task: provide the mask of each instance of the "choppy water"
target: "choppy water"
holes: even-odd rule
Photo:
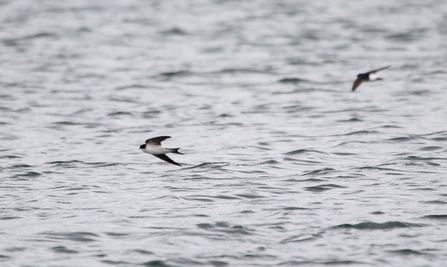
[[[421,1],[329,1],[210,1],[140,1],[134,0],[72,1],[2,0],[0,4],[0,172],[0,266],[402,266],[445,266],[447,259],[447,70],[447,3],[443,0]],[[185,156],[172,155],[183,167],[171,165],[138,150],[145,139],[160,135],[173,136],[163,144],[169,147],[180,147]],[[353,94],[350,89],[356,74],[388,65],[393,67],[380,73],[386,81],[364,84]]]

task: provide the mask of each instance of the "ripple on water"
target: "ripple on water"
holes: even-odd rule
[[[443,220],[447,220],[447,214],[441,214],[437,215],[428,215],[421,217],[424,218],[430,219]]]
[[[141,266],[154,267],[178,267],[173,265],[168,264],[164,261],[160,260],[154,260],[152,261],[148,261],[140,264]]]
[[[50,239],[63,240],[67,240],[79,242],[93,242],[98,240],[99,235],[93,233],[87,232],[45,232],[40,235],[42,235]]]
[[[288,261],[280,263],[279,266],[346,266],[358,264],[356,265],[367,265],[367,263],[358,261],[344,260],[340,260],[320,261],[312,261],[306,260],[298,261],[294,260],[292,261]]]
[[[21,219],[21,217],[13,216],[3,216],[5,217],[0,217],[0,220],[8,220]]]
[[[199,228],[204,230],[216,232],[221,233],[231,234],[240,235],[251,235],[253,234],[253,230],[248,229],[240,225],[232,225],[226,222],[217,222],[213,223],[202,223],[195,225]]]
[[[281,244],[292,243],[302,242],[313,241],[321,237],[321,234],[300,234],[302,235],[297,235],[284,239],[280,241]]]
[[[305,190],[313,192],[321,192],[329,190],[336,188],[348,188],[346,187],[334,184],[322,184],[324,185],[319,185],[315,186],[305,187]]]
[[[70,254],[75,254],[79,253],[78,251],[71,249],[66,248],[68,247],[62,246],[55,246],[57,247],[52,247],[51,250],[57,253]]]
[[[414,255],[433,255],[430,253],[422,252],[417,250],[407,249],[402,249],[398,250],[392,250],[386,251],[389,253],[401,255],[405,256]]]
[[[316,176],[332,174],[332,173],[336,172],[336,170],[332,168],[321,168],[323,169],[319,169],[307,172],[301,175],[306,176]]]
[[[391,221],[383,223],[368,222],[364,222],[356,224],[343,224],[331,227],[329,228],[334,229],[348,229],[367,230],[384,230],[398,228],[408,228],[421,227],[428,226],[427,224],[423,224],[409,223],[397,221]]]
[[[292,84],[297,84],[305,82],[307,82],[309,81],[305,79],[295,78],[284,78],[278,81],[279,83]]]
[[[321,151],[309,149],[297,149],[299,150],[294,150],[289,152],[283,153],[286,155],[291,155],[308,154],[314,153],[323,154],[328,154],[328,153]]]
[[[30,172],[20,173],[22,174],[17,174],[11,177],[12,178],[18,179],[21,180],[25,179],[26,181],[26,178],[33,178],[38,177],[44,174],[41,173],[32,171],[28,171]]]

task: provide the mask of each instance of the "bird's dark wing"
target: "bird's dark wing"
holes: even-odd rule
[[[153,155],[169,163],[179,166],[181,166],[181,165],[175,162],[167,156],[164,154],[161,154],[157,155]]]
[[[169,136],[158,136],[160,137],[156,137],[148,139],[147,139],[145,143],[147,144],[160,145],[163,140],[164,142],[164,140],[172,137]]]
[[[352,92],[354,92],[358,86],[362,83],[363,79],[364,78],[357,78],[354,82],[352,89]]]
[[[388,68],[392,66],[388,66],[386,67],[381,68],[374,70],[367,72],[369,73],[375,73]]]

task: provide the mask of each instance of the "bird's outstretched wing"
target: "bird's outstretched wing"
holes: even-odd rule
[[[169,136],[159,136],[157,137],[152,138],[148,139],[147,139],[145,143],[147,144],[160,145],[163,140],[164,142],[164,140],[172,137]]]
[[[353,93],[355,91],[358,86],[362,83],[363,79],[364,78],[357,78],[354,82],[352,89]]]
[[[392,66],[388,66],[386,67],[381,68],[374,70],[367,72],[369,73],[375,73],[388,68]]]
[[[153,155],[169,163],[179,166],[181,166],[181,165],[175,162],[167,156],[164,154],[161,154],[157,155]]]

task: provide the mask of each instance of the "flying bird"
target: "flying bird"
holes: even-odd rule
[[[388,66],[386,67],[385,67],[374,70],[364,73],[362,73],[357,75],[357,79],[354,82],[352,88],[353,93],[359,85],[360,86],[361,83],[365,81],[369,81],[384,80],[381,78],[377,77],[376,73],[380,71],[388,68],[392,66]]]
[[[146,153],[153,155],[169,163],[179,166],[181,166],[181,165],[177,163],[167,156],[165,155],[168,153],[174,153],[184,155],[178,151],[181,148],[165,148],[161,146],[161,142],[165,140],[172,137],[168,136],[159,136],[157,137],[151,138],[146,140],[144,144],[139,147],[139,149]]]

